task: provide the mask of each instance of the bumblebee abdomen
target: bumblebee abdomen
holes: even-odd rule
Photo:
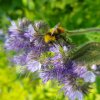
[[[64,33],[65,31],[62,27],[58,27],[57,29],[58,33]]]

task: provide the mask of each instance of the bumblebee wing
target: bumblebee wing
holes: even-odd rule
[[[57,31],[57,29],[60,25],[60,23],[59,23],[55,25],[53,29],[52,27],[51,34],[52,35],[54,35],[55,31]]]

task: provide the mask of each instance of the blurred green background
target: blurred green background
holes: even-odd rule
[[[100,27],[100,0],[0,0],[0,34],[2,34],[2,30],[7,30],[11,20],[18,20],[16,19],[25,17],[32,21],[39,20],[43,20],[47,22],[52,27],[59,22],[60,22],[62,26],[66,28],[71,30],[76,29],[94,27]],[[59,89],[60,88],[56,82],[51,83],[51,82],[46,83],[48,84],[43,84],[40,79],[37,78],[36,75],[31,73],[29,76],[26,72],[26,74],[20,74],[19,66],[14,67],[14,65],[9,62],[9,54],[5,51],[3,47],[4,43],[3,39],[0,36],[0,100],[67,100],[67,99]],[[79,35],[71,37],[74,42],[78,45],[79,45],[86,42],[93,41],[99,41],[100,43],[100,34],[96,33],[92,33],[92,34]],[[85,95],[85,100],[100,100],[100,77],[97,77],[96,83],[92,85],[91,93],[86,96]]]

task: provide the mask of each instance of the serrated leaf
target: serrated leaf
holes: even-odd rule
[[[91,42],[93,43],[89,43],[83,46],[74,52],[73,51],[73,55],[72,59],[81,64],[89,65],[96,64],[100,64],[100,43],[98,42]]]

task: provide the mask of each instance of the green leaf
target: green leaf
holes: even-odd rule
[[[73,52],[72,56],[74,56],[71,58],[81,64],[89,65],[96,64],[100,64],[100,43],[98,42],[91,42],[93,43],[89,43],[83,46],[77,50]]]
[[[96,80],[96,85],[98,94],[100,94],[100,77],[97,77]]]

